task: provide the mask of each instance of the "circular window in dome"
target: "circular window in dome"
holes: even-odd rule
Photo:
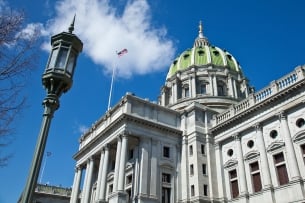
[[[276,130],[272,130],[270,133],[270,137],[274,139],[278,136],[278,132]]]
[[[299,118],[298,120],[297,118],[296,124],[299,128],[303,127],[305,124],[305,120],[303,118]]]
[[[247,143],[247,145],[250,149],[251,148],[254,146],[254,141],[253,140],[249,140]]]
[[[234,152],[232,151],[234,150],[230,149],[227,151],[227,154],[230,158],[232,156]]]

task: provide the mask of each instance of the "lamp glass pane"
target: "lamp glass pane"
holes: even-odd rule
[[[74,52],[71,52],[69,58],[67,66],[67,72],[70,74],[74,73],[73,72],[73,71],[75,64],[75,59],[76,57]]]
[[[55,49],[52,51],[50,60],[49,64],[47,68],[48,69],[54,68],[56,59],[58,54],[58,49],[59,48]]]
[[[61,47],[60,51],[59,51],[55,67],[57,68],[64,69],[65,69],[65,65],[67,57],[68,51],[68,49],[63,47]]]

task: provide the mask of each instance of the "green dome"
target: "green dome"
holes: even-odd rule
[[[233,71],[241,72],[241,68],[239,64],[235,58],[231,54],[225,50],[223,50],[218,47],[210,45],[206,37],[203,36],[202,31],[202,26],[200,22],[199,29],[199,35],[196,39],[193,48],[189,49],[185,51],[178,57],[173,61],[170,67],[169,71],[167,75],[167,79],[171,77],[176,73],[187,69],[191,66],[195,65],[196,66],[211,66],[217,68],[227,68]]]

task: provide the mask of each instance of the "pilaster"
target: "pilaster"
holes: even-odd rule
[[[241,141],[241,135],[237,133],[233,135],[235,142],[236,149],[237,153],[238,165],[238,170],[240,185],[240,196],[247,196],[248,194],[247,184],[246,181],[245,168],[243,158],[242,148]]]
[[[293,144],[292,139],[289,128],[287,120],[287,115],[284,113],[286,112],[280,112],[279,115],[280,122],[281,124],[281,128],[282,134],[284,139],[287,152],[287,161],[289,166],[288,166],[290,173],[291,179],[294,180],[299,180],[301,177],[297,162],[295,151]]]

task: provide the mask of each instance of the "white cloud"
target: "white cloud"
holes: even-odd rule
[[[55,17],[47,23],[46,28],[50,35],[67,30],[73,18],[73,15],[76,14],[75,32],[84,43],[84,52],[97,64],[104,68],[105,72],[110,73],[114,64],[118,65],[117,66],[118,75],[122,77],[129,77],[135,74],[145,74],[163,69],[167,69],[175,53],[175,49],[172,41],[166,38],[166,28],[156,28],[151,25],[151,12],[148,3],[144,0],[132,0],[128,2],[120,13],[117,8],[112,7],[107,0],[65,0],[56,3],[56,13]],[[120,50],[127,47],[129,53],[118,59],[116,52]]]

